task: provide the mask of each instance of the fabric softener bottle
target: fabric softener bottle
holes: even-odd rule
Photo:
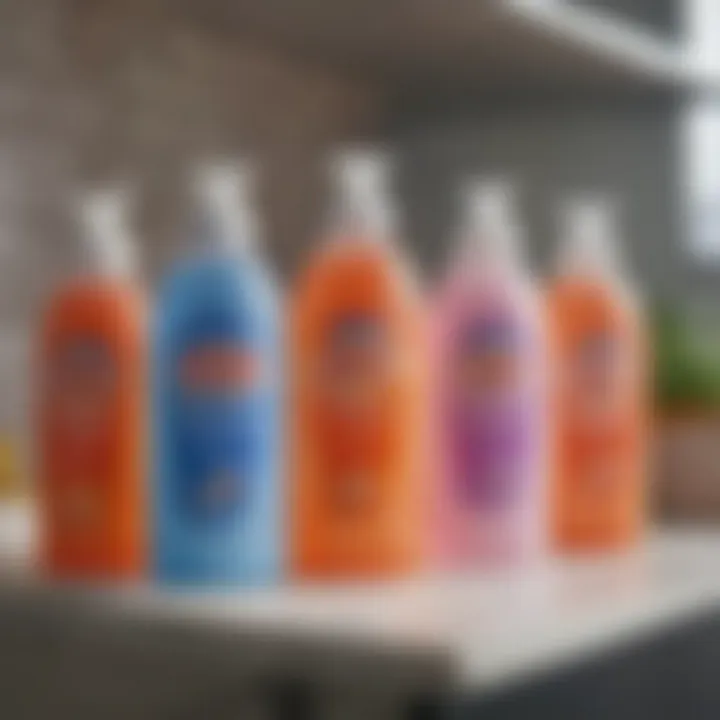
[[[154,332],[154,354],[156,470],[155,505],[155,570],[161,583],[188,585],[221,585],[269,583],[279,575],[281,560],[281,514],[280,321],[276,287],[258,250],[250,196],[249,170],[218,165],[199,170],[196,180],[199,209],[195,240],[196,250],[178,263],[162,287]]]
[[[594,198],[568,201],[564,214],[564,244],[561,250],[559,273],[548,293],[555,357],[556,460],[553,487],[553,527],[556,546],[563,551],[599,551],[627,549],[640,539],[645,522],[648,409],[645,330],[638,300],[618,261],[616,223],[610,202]]]
[[[313,258],[298,287],[293,306],[292,329],[293,374],[292,515],[293,573],[302,578],[353,578],[404,573],[418,566],[422,553],[425,490],[420,455],[424,415],[423,339],[419,298],[406,262],[393,241],[392,211],[385,187],[386,164],[380,156],[351,152],[338,158],[335,164],[335,212],[328,240]]]
[[[40,553],[43,570],[51,577],[64,579],[105,580],[132,578],[140,573],[144,564],[146,393],[146,311],[143,294],[133,279],[133,248],[125,228],[122,192],[111,191],[88,194],[80,204],[89,266],[53,295],[42,324],[39,389],[39,466],[38,491],[41,523]]]
[[[546,413],[547,371],[546,345],[539,294],[520,256],[519,227],[512,204],[511,189],[502,182],[471,182],[466,189],[465,221],[460,243],[442,286],[436,307],[434,329],[434,419],[438,466],[436,489],[440,560],[451,565],[493,564],[531,560],[543,548],[546,531],[547,417]]]

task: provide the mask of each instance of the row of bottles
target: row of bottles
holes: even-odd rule
[[[258,246],[247,173],[215,166],[198,174],[199,209],[195,248],[176,265],[163,284],[152,320],[132,279],[133,260],[117,196],[101,195],[83,204],[86,235],[102,269],[84,273],[54,295],[42,329],[39,430],[42,560],[51,576],[133,576],[145,568],[166,583],[266,583],[289,571],[295,577],[361,577],[394,575],[418,568],[429,558],[442,564],[524,560],[542,553],[549,535],[561,549],[624,547],[638,537],[643,519],[644,363],[639,315],[614,255],[612,213],[595,202],[569,205],[561,271],[547,294],[541,295],[522,259],[523,240],[507,186],[475,183],[467,191],[464,228],[451,265],[431,308],[424,306],[410,267],[397,242],[383,163],[371,155],[346,155],[336,161],[334,215],[330,233],[299,282],[286,314]]]

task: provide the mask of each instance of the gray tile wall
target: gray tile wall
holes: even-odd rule
[[[408,234],[414,238],[429,268],[438,268],[447,256],[458,219],[457,195],[464,179],[473,174],[507,177],[518,184],[522,214],[531,231],[528,238],[529,254],[540,273],[551,271],[557,240],[557,202],[568,191],[608,192],[616,196],[622,205],[622,230],[628,263],[649,296],[666,296],[684,292],[690,257],[683,248],[678,191],[678,133],[676,112],[664,107],[606,107],[599,105],[550,105],[521,112],[515,107],[504,112],[500,109],[407,128],[399,133],[401,166],[400,185],[408,219]]]
[[[181,3],[145,0],[2,0],[0,7],[0,230],[6,254],[22,265],[0,296],[0,320],[8,310],[16,317],[20,295],[32,302],[46,282],[46,269],[61,274],[74,266],[76,246],[64,206],[73,189],[85,183],[127,178],[139,186],[140,226],[148,270],[154,276],[168,258],[181,233],[185,174],[195,160],[221,153],[249,153],[262,167],[259,196],[268,227],[269,243],[285,270],[292,268],[317,221],[323,173],[319,157],[325,148],[371,123],[374,105],[371,89],[352,86],[323,69],[268,51],[183,13]]]

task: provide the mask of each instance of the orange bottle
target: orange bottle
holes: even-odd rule
[[[568,205],[566,251],[562,271],[549,293],[549,316],[555,356],[555,476],[552,496],[553,530],[556,546],[563,551],[587,550],[596,551],[627,548],[641,537],[645,516],[646,434],[645,355],[642,324],[636,301],[621,274],[613,251],[615,239],[611,211],[601,203],[584,201]]]
[[[301,577],[346,578],[396,574],[411,570],[421,561],[423,532],[424,493],[419,454],[424,416],[420,303],[402,259],[388,239],[392,233],[390,214],[382,187],[382,164],[373,157],[350,155],[338,162],[339,215],[334,234],[312,263],[301,282],[293,307],[292,328],[293,377],[292,512],[291,555],[294,574]]]
[[[124,277],[129,268],[128,244],[123,233],[121,196],[110,193],[94,194],[84,201],[82,209],[92,255],[98,256],[103,269],[78,276],[53,296],[42,326],[39,397],[39,495],[41,515],[40,560],[44,570],[51,578],[109,579],[136,576],[141,570],[144,553],[143,533],[144,523],[145,351],[144,302],[137,288]]]

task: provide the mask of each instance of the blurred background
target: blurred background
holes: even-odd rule
[[[10,511],[27,504],[32,476],[29,418],[33,338],[48,291],[79,267],[81,248],[70,202],[79,188],[123,181],[135,188],[135,223],[145,280],[152,289],[187,240],[188,172],[200,161],[221,156],[248,156],[258,168],[257,198],[268,254],[288,288],[323,230],[329,186],[327,157],[346,143],[377,144],[393,155],[394,186],[407,246],[430,289],[454,241],[460,187],[469,174],[502,175],[516,182],[533,267],[542,278],[552,273],[558,229],[557,206],[567,192],[607,192],[619,201],[625,261],[645,301],[655,374],[651,390],[655,433],[652,475],[654,513],[668,523],[720,523],[720,2],[716,0],[0,0],[0,547],[28,539]],[[39,631],[27,654],[28,698],[40,687],[101,697],[104,717],[122,717],[122,693],[109,704],[102,682],[85,681],[37,619]],[[639,681],[618,664],[625,688],[646,688],[660,710],[651,717],[683,717],[663,713],[666,694],[692,685],[699,672],[691,655],[652,647],[647,657],[679,662],[660,676],[642,670]],[[168,646],[176,656],[209,668],[209,695],[237,685],[237,647],[228,645],[226,670],[180,644]],[[424,627],[435,610],[401,594],[395,608],[380,605],[373,622]],[[132,665],[107,664],[103,633],[93,656],[95,627],[79,620],[85,662],[121,681]],[[601,578],[606,586],[642,586],[644,574],[631,564],[626,576]],[[705,682],[716,687],[717,654],[707,653]],[[191,681],[167,672],[168,698]],[[135,667],[152,682],[165,661]],[[550,606],[523,586],[519,596],[543,610]],[[580,578],[579,599],[603,595]],[[514,625],[513,609],[501,587],[497,607],[510,606],[507,624]],[[39,657],[46,659],[52,681],[35,673]],[[203,705],[173,717],[206,717]],[[375,598],[361,594],[352,600],[372,610]],[[387,671],[373,656],[367,664],[379,677]],[[264,658],[261,640],[245,654]],[[5,612],[3,643],[15,617]],[[720,645],[703,626],[696,636]],[[482,613],[485,587],[479,584],[477,610]],[[25,667],[10,650],[7,665]],[[618,717],[600,707],[592,717]],[[559,601],[557,616],[564,620],[568,608]],[[311,607],[318,618],[327,609]]]
[[[138,232],[146,277],[152,284],[185,241],[186,172],[198,160],[219,155],[249,155],[260,169],[258,195],[269,253],[284,279],[290,282],[322,227],[327,187],[326,156],[342,142],[380,143],[394,155],[396,188],[408,244],[429,281],[437,274],[453,236],[458,186],[469,173],[501,174],[517,181],[529,233],[529,250],[539,272],[548,273],[556,240],[555,208],[565,192],[583,189],[613,193],[621,202],[627,260],[647,301],[658,371],[655,398],[658,432],[657,503],[668,517],[720,516],[720,454],[713,440],[720,417],[720,100],[720,4],[711,0],[171,0],[0,0],[0,382],[0,487],[7,498],[22,494],[27,474],[26,436],[31,334],[47,290],[77,267],[79,244],[67,204],[73,190],[84,185],[125,180],[136,186]],[[678,484],[676,466],[684,467],[685,481]]]

